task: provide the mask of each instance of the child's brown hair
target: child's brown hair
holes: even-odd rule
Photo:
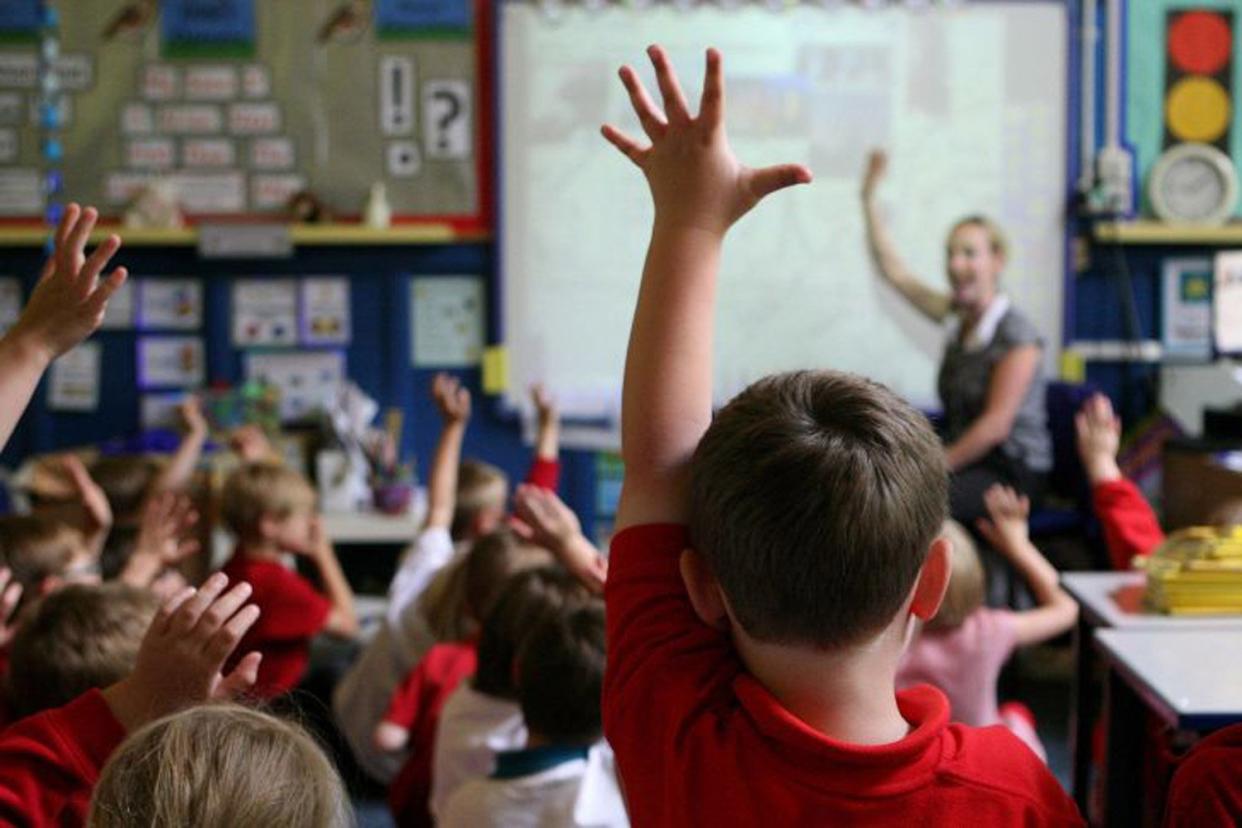
[[[235,705],[210,705],[190,709],[160,719],[131,734],[106,763],[92,797],[88,825],[98,828],[129,826],[235,826],[239,828],[331,828],[353,825],[349,804],[337,771],[317,743],[302,728],[261,712]]]
[[[488,510],[503,512],[508,495],[509,482],[505,473],[496,466],[477,460],[468,459],[461,462],[458,473],[455,508],[450,531],[453,538],[459,540],[467,537],[472,530],[479,515]]]
[[[601,700],[606,658],[604,609],[601,602],[593,601],[585,605],[560,610],[543,619],[525,638],[517,658],[518,698],[528,731],[555,745],[588,745],[600,739],[602,733]]]
[[[155,477],[156,465],[148,458],[132,455],[118,455],[98,458],[89,468],[90,476],[103,491],[107,498],[115,519],[118,524],[137,522],[142,508]]]
[[[79,530],[54,518],[38,515],[0,516],[0,559],[12,572],[14,581],[23,585],[26,592],[24,601],[34,598],[41,583],[47,578],[65,575],[75,557],[84,551],[84,540]]]
[[[132,672],[141,641],[159,606],[157,598],[148,591],[118,583],[101,585],[70,585],[48,595],[30,607],[12,643],[8,681],[10,699],[15,713],[21,717],[66,704],[89,689],[107,687]]]
[[[316,501],[315,492],[303,476],[282,465],[266,462],[252,462],[244,465],[231,474],[224,485],[221,503],[221,519],[237,538],[250,539],[258,535],[262,519],[270,517],[283,519],[300,509],[312,509]]]
[[[937,614],[925,624],[928,630],[949,630],[959,626],[984,603],[986,590],[986,576],[974,541],[963,525],[951,519],[945,521],[942,534],[950,541],[950,576],[946,592]]]
[[[751,385],[720,410],[697,447],[691,463],[691,538],[695,549],[706,558],[741,628],[760,641],[835,649],[859,643],[888,625],[907,598],[946,516],[948,481],[943,449],[926,418],[884,386],[860,377],[835,371],[801,371],[770,376]]]

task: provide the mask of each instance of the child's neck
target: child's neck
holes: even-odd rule
[[[236,554],[243,555],[250,558],[262,560],[277,561],[281,560],[284,553],[280,546],[270,539],[252,538],[239,541],[236,548]]]
[[[744,635],[734,635],[739,654],[753,676],[792,714],[817,731],[835,740],[860,745],[877,745],[895,742],[908,735],[910,727],[896,706],[895,677],[903,642],[902,632],[889,628],[877,638],[857,647],[833,651],[820,651],[800,646],[775,645],[755,641]]]

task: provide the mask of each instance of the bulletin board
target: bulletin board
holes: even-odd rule
[[[191,217],[282,213],[292,193],[309,188],[337,216],[358,216],[374,183],[383,182],[396,218],[475,222],[483,211],[480,168],[486,152],[482,142],[478,39],[487,4],[448,0],[438,2],[309,0],[75,0],[60,6],[60,75],[64,96],[64,190],[67,198],[98,205],[106,215],[118,215],[140,190],[156,180],[171,180]],[[24,21],[34,0],[0,0],[0,113],[0,218],[37,218],[42,214],[40,130],[37,123],[38,45]]]

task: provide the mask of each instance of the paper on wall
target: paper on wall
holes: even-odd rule
[[[144,278],[138,289],[138,326],[143,330],[164,329],[196,329],[201,325],[202,311],[202,286],[197,280],[186,278]]]
[[[484,344],[484,285],[479,277],[420,277],[411,279],[410,298],[413,323],[412,362],[414,366],[464,367],[479,364]]]
[[[205,369],[203,340],[198,337],[176,336],[150,336],[138,338],[138,383],[140,388],[176,387],[181,388],[195,387],[204,384]]]
[[[0,168],[0,215],[26,215],[43,213],[43,192],[39,170],[32,168]]]
[[[236,162],[236,147],[230,139],[216,138],[196,138],[182,141],[182,166],[193,168],[200,168],[207,167],[211,168],[232,167]]]
[[[19,148],[19,143],[17,130],[9,128],[0,128],[0,163],[11,163],[17,159]]]
[[[1213,330],[1217,351],[1226,354],[1242,354],[1242,250],[1217,253],[1215,260],[1215,272],[1213,296]]]
[[[306,178],[297,174],[253,175],[251,182],[252,207],[257,210],[267,210],[285,207],[296,193],[306,189]]]
[[[7,92],[0,92],[0,124],[14,126],[21,124],[23,106],[23,95],[19,92]]]
[[[226,101],[237,97],[239,89],[238,75],[234,67],[227,65],[212,65],[191,66],[186,69],[184,82],[185,96],[187,100],[211,101]]]
[[[466,81],[456,80],[433,80],[424,84],[422,97],[423,105],[422,121],[424,136],[425,156],[430,159],[463,159],[472,156],[472,111],[470,87]]]
[[[140,400],[140,426],[145,429],[166,428],[176,428],[179,423],[178,407],[186,398],[185,392],[161,392],[142,394]]]
[[[85,342],[67,352],[52,363],[49,374],[48,408],[57,411],[93,411],[98,407],[100,380],[100,344],[93,342]]]
[[[1162,267],[1163,295],[1163,347],[1166,356],[1205,359],[1211,358],[1212,300],[1213,262],[1209,258],[1166,259]]]
[[[298,307],[296,282],[292,279],[278,279],[262,280],[248,279],[235,282],[232,290],[233,334],[233,344],[240,347],[267,345],[295,345],[297,340]]]
[[[107,304],[101,325],[101,329],[123,329],[133,327],[135,311],[135,297],[137,289],[137,280],[131,277],[111,296]]]
[[[282,421],[301,418],[322,407],[337,394],[345,378],[345,361],[342,353],[329,351],[325,352],[249,353],[245,359],[246,380],[260,382],[280,390],[280,414]]]
[[[314,277],[304,279],[301,284],[301,338],[304,345],[326,345],[349,344],[351,337],[350,287],[347,277]]]

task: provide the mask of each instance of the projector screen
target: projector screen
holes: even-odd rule
[[[598,135],[606,121],[642,137],[616,70],[628,61],[659,98],[644,47],[659,42],[669,50],[695,108],[702,81],[704,49],[711,44],[724,52],[729,140],[742,162],[754,166],[780,162],[805,162],[815,174],[814,184],[777,193],[740,221],[725,243],[716,325],[715,390],[719,403],[767,372],[827,366],[864,374],[887,384],[918,405],[936,406],[935,375],[947,330],[925,320],[879,279],[867,254],[858,191],[866,151],[886,147],[891,163],[880,197],[898,248],[912,269],[933,285],[945,286],[943,242],[958,217],[979,212],[995,218],[1010,236],[1011,252],[1002,288],[1045,334],[1049,367],[1054,364],[1061,334],[1066,107],[1066,11],[1062,3],[998,2],[925,10],[795,7],[778,13],[762,7],[563,7],[551,14],[528,2],[500,3],[501,173],[501,301],[510,368],[509,403],[522,408],[527,385],[542,380],[558,395],[564,414],[616,422],[626,342],[652,219],[647,186],[639,170]]]

